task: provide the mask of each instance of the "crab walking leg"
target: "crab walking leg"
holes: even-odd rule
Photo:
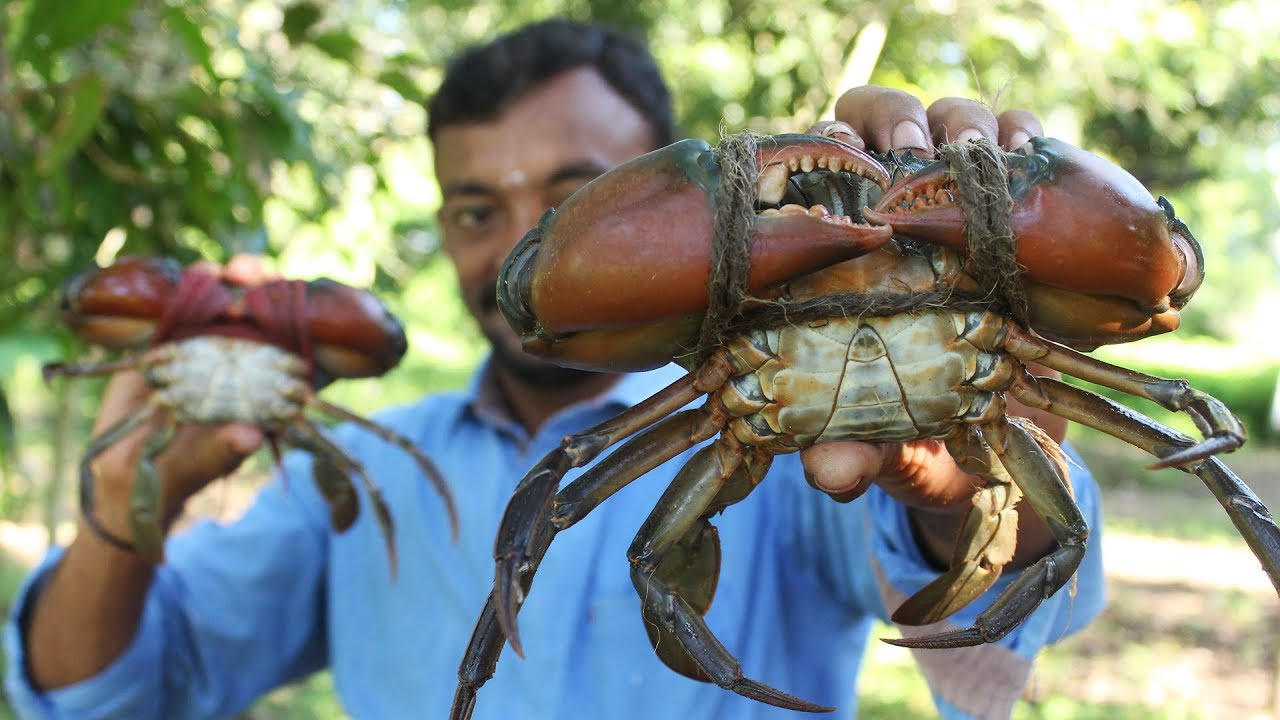
[[[1027,568],[994,600],[989,608],[978,615],[972,627],[962,630],[908,639],[886,639],[891,644],[914,648],[949,648],[970,646],[997,641],[1022,622],[1046,599],[1063,587],[1074,574],[1084,555],[1088,527],[1062,475],[1042,447],[1022,425],[1014,421],[979,426],[983,438],[993,449],[1034,510],[1045,519],[1058,545],[1055,550]]]
[[[1158,457],[1182,456],[1186,449],[1198,447],[1195,440],[1107,398],[1056,380],[1045,378],[1030,379],[1019,376],[1009,391],[1024,404],[1051,412],[1067,419],[1102,431]],[[1220,503],[1258,560],[1280,595],[1280,529],[1270,511],[1249,487],[1217,458],[1211,457],[1203,460],[1180,461],[1174,467],[1199,477]]]
[[[656,654],[672,669],[694,679],[709,681],[745,697],[786,709],[809,712],[831,712],[834,708],[814,704],[745,677],[739,662],[719,641],[702,618],[710,606],[718,578],[720,558],[718,535],[706,518],[720,509],[745,497],[764,477],[772,458],[765,450],[747,450],[733,438],[723,436],[713,444],[699,451],[679,472],[641,528],[628,551],[633,583],[642,601],[642,616]]]
[[[513,497],[499,534],[494,588],[479,619],[459,668],[459,682],[450,716],[451,720],[468,720],[474,707],[476,692],[493,674],[506,637],[516,652],[523,657],[515,620],[541,561],[557,533],[573,525],[610,496],[650,470],[718,432],[721,425],[703,407],[670,417],[630,440],[545,503],[527,506],[519,513],[511,513],[521,494]],[[545,459],[533,472],[552,474]],[[563,473],[562,469],[549,481],[554,488]],[[508,614],[509,632],[503,628],[503,615]],[[521,528],[508,527],[509,521],[525,523]],[[566,512],[556,513],[562,501]],[[564,443],[572,447],[574,435]]]
[[[546,547],[535,535],[555,533],[569,526],[623,486],[672,457],[719,432],[724,421],[705,417],[706,407],[694,412],[704,419],[687,425],[674,418],[693,416],[686,413],[671,415],[697,398],[720,387],[732,373],[726,355],[721,350],[696,370],[640,403],[583,432],[565,437],[558,449],[551,451],[525,475],[514,491],[500,523],[494,549],[496,607],[501,627],[517,654],[523,656],[515,617]],[[633,438],[611,456],[557,496],[561,479],[569,469],[584,466],[608,448],[661,421],[658,427]],[[682,440],[679,436],[680,427],[688,427],[688,437]],[[579,510],[573,507],[587,498],[590,504]],[[553,528],[549,523],[553,513],[560,515]]]
[[[154,404],[148,404],[109,427],[90,442],[81,460],[79,479],[79,492],[81,511],[87,525],[100,539],[117,548],[129,552],[137,551],[135,544],[117,537],[102,527],[95,516],[94,507],[94,495],[95,479],[92,464],[96,457],[127,435],[156,416],[158,411]]]
[[[342,456],[327,456],[321,448],[317,447],[311,433],[299,422],[286,427],[286,443],[305,450],[312,454],[312,481],[327,504],[330,514],[330,526],[337,532],[343,532],[353,525],[359,514],[359,496],[350,477],[358,471],[353,462]]]
[[[369,495],[378,525],[386,543],[392,577],[396,576],[398,563],[392,516],[379,489],[368,476],[363,466],[348,456],[309,421],[301,417],[289,426],[289,437],[297,446],[314,454],[323,462],[327,462],[346,474],[349,482],[351,476],[358,477]],[[322,494],[329,500],[333,488],[326,488],[323,483],[330,478],[312,473]],[[350,489],[341,489],[340,493],[347,493]]]
[[[144,356],[138,355],[107,362],[76,364],[58,362],[45,364],[42,368],[42,377],[45,382],[49,382],[53,377],[61,375],[76,377],[103,375],[114,373],[118,371],[138,368]]]
[[[1014,327],[1010,327],[1005,349],[1023,361],[1035,361],[1068,375],[1154,402],[1168,410],[1186,412],[1193,420],[1205,439],[1172,454],[1158,455],[1161,459],[1149,468],[1173,467],[1237,449],[1245,442],[1246,432],[1239,420],[1220,400],[1193,388],[1184,380],[1163,379],[1109,364],[1062,346],[1046,342]]]
[[[130,509],[129,516],[131,528],[139,555],[151,562],[157,564],[163,561],[164,532],[160,515],[163,511],[163,483],[155,464],[155,458],[168,447],[176,431],[177,423],[171,412],[159,411],[162,423],[147,439],[137,464],[136,477],[131,493],[129,505]]]
[[[556,534],[578,522],[603,501],[650,470],[720,431],[724,421],[707,407],[678,413],[635,436],[559,493],[551,496],[567,469],[587,463],[608,446],[629,434],[624,417],[634,409],[642,420],[652,414],[648,400],[606,422],[579,435],[568,436],[560,448],[550,453],[524,478],[506,509],[495,548],[495,585],[480,616],[459,667],[459,681],[450,715],[451,720],[468,720],[474,709],[478,689],[493,675],[506,638],[522,657],[516,617],[538,568]],[[668,413],[700,395],[682,380],[667,389],[683,388],[669,397]],[[611,442],[590,440],[594,437],[615,435]],[[585,446],[590,454],[579,455]],[[510,632],[502,624],[505,616]]]
[[[506,517],[499,531],[498,544],[495,548],[495,593],[499,620],[513,649],[523,658],[516,622],[516,615],[531,585],[534,574],[555,535],[575,524],[601,503],[634,480],[686,450],[718,433],[723,425],[723,418],[705,405],[698,409],[678,413],[631,439],[556,495],[549,504],[539,507],[540,513],[537,517],[524,514],[526,526],[519,528],[508,527]]]
[[[431,459],[426,456],[410,439],[392,429],[369,420],[342,407],[312,395],[310,399],[311,406],[338,419],[353,423],[377,435],[381,438],[397,446],[413,458],[444,503],[451,530],[451,541],[456,544],[460,530],[458,513],[454,496],[443,474]]]
[[[993,450],[980,440],[977,429],[971,427],[962,437],[947,441],[947,447],[959,465],[981,477],[986,483],[972,498],[972,505],[959,534],[949,570],[909,598],[893,612],[893,622],[905,625],[923,625],[940,621],[967,605],[995,584],[1015,551],[1018,526],[1017,504],[1024,496]]]

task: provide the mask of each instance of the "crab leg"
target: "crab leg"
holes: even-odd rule
[[[396,574],[398,564],[392,517],[379,489],[368,476],[362,465],[349,457],[308,420],[300,418],[289,426],[289,437],[291,442],[300,448],[312,452],[321,462],[330,464],[346,475],[348,484],[352,475],[358,477],[369,495],[378,525],[384,537],[387,548],[392,576]],[[341,500],[351,493],[349,488],[335,488],[329,483],[332,478],[325,473],[312,473],[322,494],[330,501]],[[339,510],[333,509],[333,519],[337,524]]]
[[[126,552],[137,552],[137,546],[133,543],[117,537],[100,525],[94,514],[94,491],[95,479],[92,467],[93,460],[108,448],[136,429],[156,416],[159,410],[153,405],[146,405],[134,413],[120,420],[91,441],[81,461],[79,493],[82,513],[88,527],[101,539],[111,545]]]
[[[459,668],[459,681],[450,720],[466,720],[474,709],[476,691],[493,675],[505,636],[519,656],[523,657],[516,622],[517,614],[531,586],[533,578],[555,535],[576,523],[598,505],[631,482],[690,447],[716,434],[722,426],[702,408],[673,415],[633,438],[553,497],[541,498],[537,495],[553,492],[570,464],[569,452],[586,447],[593,457],[609,445],[592,446],[590,442],[576,443],[578,436],[569,436],[561,448],[551,453],[528,474],[508,505],[495,548],[495,583]],[[618,428],[623,438],[628,433]],[[565,511],[558,512],[563,501]]]
[[[171,412],[157,411],[162,418],[161,426],[148,437],[138,462],[135,482],[131,492],[129,518],[138,553],[149,561],[157,564],[163,561],[164,533],[160,516],[163,511],[163,483],[154,462],[156,457],[166,449],[172,440],[177,428],[177,423]]]
[[[46,383],[56,376],[63,375],[77,377],[103,375],[110,374],[121,370],[134,369],[141,364],[143,356],[139,355],[117,359],[115,361],[78,364],[56,362],[45,364],[42,368],[42,377]]]
[[[1018,521],[1016,506],[1023,494],[992,449],[980,440],[977,429],[971,426],[961,438],[947,440],[947,447],[958,464],[988,482],[973,495],[971,509],[961,529],[949,570],[904,602],[892,613],[894,622],[906,625],[926,625],[942,620],[974,600],[996,583],[1004,567],[1012,558],[1016,544]]]
[[[744,497],[761,481],[771,462],[771,455],[763,450],[748,451],[731,437],[722,436],[715,444],[701,450],[681,469],[641,528],[628,551],[633,582],[642,600],[642,612],[651,642],[660,659],[672,669],[695,679],[707,681],[751,699],[786,709],[809,712],[831,712],[834,708],[814,704],[745,677],[737,659],[721,644],[702,618],[712,601],[719,570],[719,542],[714,528],[706,519],[717,510]]]
[[[1059,547],[1027,568],[994,600],[989,608],[978,615],[971,628],[916,638],[886,639],[888,643],[904,647],[938,649],[970,646],[997,641],[1022,622],[1046,599],[1063,587],[1074,574],[1084,555],[1088,527],[1063,477],[1037,440],[1019,422],[1003,422],[979,426],[983,438],[994,450],[1035,511],[1044,518]]]
[[[528,472],[515,490],[502,519],[495,544],[495,584],[475,628],[459,668],[459,682],[449,719],[462,720],[472,717],[477,691],[494,673],[506,636],[516,653],[522,655],[516,618],[540,563],[556,533],[576,523],[607,498],[653,468],[717,433],[723,423],[702,408],[671,415],[682,407],[722,384],[729,375],[729,367],[720,355],[714,355],[698,372],[687,375],[653,396],[593,428],[567,438]],[[606,449],[630,437],[625,444],[557,494],[561,478],[569,469],[586,465]]]
[[[342,407],[317,397],[311,397],[310,402],[311,406],[336,418],[354,423],[398,447],[412,457],[418,465],[444,503],[451,530],[451,540],[456,544],[459,534],[459,520],[455,499],[441,471],[411,440],[389,428],[371,421]]]
[[[1149,418],[1107,398],[1050,378],[1019,376],[1009,391],[1023,403],[1105,432],[1161,458],[1179,457],[1204,445]],[[1259,561],[1276,589],[1280,594],[1280,529],[1271,513],[1251,489],[1216,457],[1188,461],[1178,460],[1175,467],[1198,476],[1220,503]]]
[[[1011,325],[1005,346],[1009,352],[1023,361],[1034,361],[1074,377],[1152,401],[1168,410],[1187,412],[1206,439],[1169,453],[1154,453],[1161,459],[1149,468],[1154,469],[1177,466],[1205,459],[1218,453],[1234,451],[1245,442],[1246,432],[1237,418],[1221,401],[1192,387],[1184,380],[1171,380],[1148,375],[1106,363],[1065,347],[1043,341]]]

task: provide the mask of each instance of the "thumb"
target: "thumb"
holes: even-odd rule
[[[801,452],[801,460],[805,470],[805,476],[810,485],[840,502],[849,502],[864,494],[871,484],[871,479],[881,475],[893,445],[855,441],[841,441],[820,444],[807,448]]]

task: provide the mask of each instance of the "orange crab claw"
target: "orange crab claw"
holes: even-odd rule
[[[1156,200],[1131,174],[1101,158],[1057,139],[1037,137],[1006,157],[1014,205],[1012,224],[1035,330],[1051,338],[1084,350],[1106,343],[1124,342],[1177,329],[1179,312],[1203,280],[1203,259],[1199,245],[1165,200]],[[866,215],[872,221],[892,224],[896,234],[933,242],[962,251],[967,250],[958,188],[949,180],[946,164],[939,161],[894,185]]]
[[[126,257],[105,268],[93,268],[72,278],[66,285],[62,294],[61,311],[64,320],[76,335],[87,342],[115,350],[142,347],[151,341],[163,315],[182,279],[183,268],[177,261],[167,258],[143,257]]]
[[[715,235],[716,191],[722,180],[719,153],[701,140],[685,140],[631,161],[594,180],[541,220],[511,253],[497,283],[499,306],[523,339],[525,350],[565,365],[601,370],[638,370],[665,364],[690,343],[707,304]],[[885,244],[892,234],[888,226],[867,224],[851,218],[860,208],[795,203],[804,198],[787,185],[793,175],[812,173],[840,173],[864,179],[864,184],[887,188],[889,176],[873,158],[845,144],[822,137],[794,135],[760,139],[757,149],[756,213],[751,235],[748,291],[753,293],[837,262],[858,257]]]

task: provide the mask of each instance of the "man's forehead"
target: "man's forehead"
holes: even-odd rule
[[[458,182],[487,184],[495,189],[514,189],[549,180],[565,166],[597,166],[610,167],[648,150],[651,132],[648,122],[592,69],[581,68],[558,75],[510,104],[494,120],[441,127],[436,134],[436,172],[443,188]]]

